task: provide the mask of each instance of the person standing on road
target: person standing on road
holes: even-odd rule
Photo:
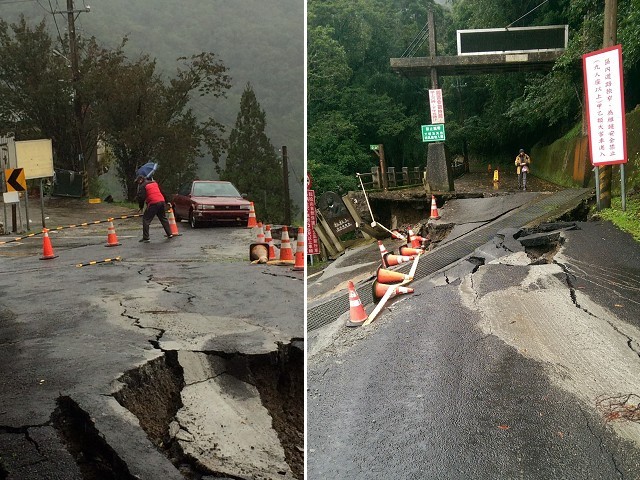
[[[150,222],[157,216],[163,227],[166,233],[167,238],[173,237],[169,223],[166,217],[165,208],[165,200],[164,196],[161,192],[158,183],[151,178],[146,178],[140,174],[135,181],[138,183],[137,198],[141,212],[146,202],[146,208],[143,214],[143,238],[138,241],[146,243],[150,242],[149,233]]]
[[[515,164],[517,168],[518,182],[518,189],[523,188],[521,189],[526,190],[526,179],[529,168],[531,161],[530,157],[525,153],[524,149],[520,149],[518,154],[515,160]]]

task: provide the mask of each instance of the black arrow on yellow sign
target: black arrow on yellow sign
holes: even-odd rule
[[[26,191],[26,183],[25,176],[23,168],[19,168],[15,169],[9,169],[5,170],[5,174],[7,189],[7,191],[13,191],[22,192]]]

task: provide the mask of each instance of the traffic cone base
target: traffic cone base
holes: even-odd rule
[[[116,236],[115,228],[113,224],[112,219],[109,219],[108,234],[106,247],[112,247],[121,245],[122,244],[118,242],[117,234]]]
[[[349,297],[350,313],[350,319],[346,322],[346,326],[351,327],[356,327],[362,325],[368,317],[364,308],[362,304],[352,281],[348,282]]]
[[[406,256],[415,256],[420,255],[425,252],[424,251],[424,250],[405,246],[401,246],[399,250],[401,255]]]
[[[304,230],[302,226],[298,228],[297,242],[297,246],[295,256],[295,264],[292,270],[295,271],[303,271],[305,267],[305,247]]]
[[[174,213],[172,208],[169,208],[168,213],[168,222],[170,227],[171,235],[176,236],[180,236],[181,234],[178,229]]]
[[[250,259],[251,263],[255,263],[266,264],[268,261],[268,250],[269,246],[265,243],[255,243],[250,245]]]
[[[250,228],[257,227],[256,215],[255,214],[254,203],[250,201],[250,208],[247,226],[247,228]]]
[[[433,194],[432,196],[430,219],[435,220],[437,220],[441,218],[438,212],[435,196]]]
[[[48,235],[49,230],[45,228],[43,231],[43,254],[40,260],[46,260],[51,259],[59,257],[54,253],[50,239]]]
[[[374,281],[372,287],[373,297],[375,301],[379,301],[382,298],[389,288],[394,288],[396,289],[395,293],[391,295],[391,298],[398,295],[403,294],[407,294],[415,292],[413,288],[401,286],[384,284]]]
[[[281,247],[279,260],[294,260],[293,254],[288,233],[288,229],[287,225],[282,227],[281,242]]]
[[[388,253],[383,256],[383,265],[385,268],[390,266],[394,266],[412,261],[415,257],[413,255],[409,256],[405,255],[397,255],[390,253]]]
[[[376,278],[378,282],[386,284],[394,284],[401,283],[411,278],[405,274],[391,270],[386,269],[379,267],[377,271]]]

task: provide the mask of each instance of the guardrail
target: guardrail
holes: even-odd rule
[[[402,167],[402,172],[396,172],[395,167],[389,167],[385,173],[387,177],[387,183],[389,188],[405,186],[421,185],[425,169],[421,167],[414,167],[411,169],[408,167]],[[380,167],[371,167],[371,173],[365,173],[359,174],[362,180],[364,186],[373,189],[382,189],[382,178],[380,170]]]

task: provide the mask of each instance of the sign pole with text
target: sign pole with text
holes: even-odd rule
[[[591,159],[592,164],[595,168],[597,178],[600,172],[600,167],[606,167],[616,164],[621,164],[621,179],[622,183],[621,194],[625,197],[624,178],[624,165],[628,160],[626,144],[626,126],[623,87],[622,48],[620,44],[583,55],[583,65],[584,85],[586,101],[586,118]],[[598,210],[602,199],[600,189],[605,188],[600,180],[597,184]],[[609,202],[603,202],[606,209],[610,206],[610,191]],[[626,198],[621,201],[626,207]]]

